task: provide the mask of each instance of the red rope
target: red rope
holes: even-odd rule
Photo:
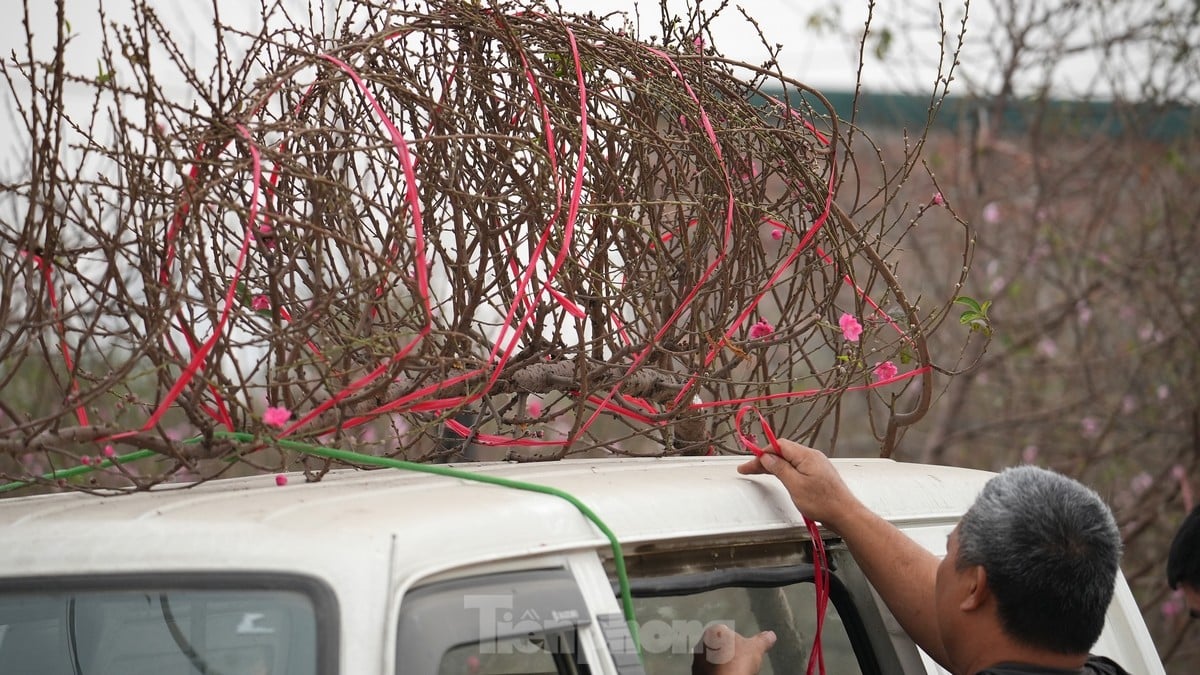
[[[866,384],[850,386],[836,389],[823,388],[800,391],[775,393],[737,399],[726,399],[714,401],[693,403],[690,407],[698,409],[725,407],[758,403],[766,401],[811,398],[817,396],[826,395],[837,392],[862,391],[869,390],[906,380],[919,375],[923,375],[931,371],[931,366],[925,366],[903,373],[899,373],[893,377]]]
[[[54,319],[54,324],[57,330],[59,339],[59,347],[63,357],[69,380],[69,387],[72,397],[78,396],[80,389],[76,376],[75,367],[66,337],[65,323],[62,318],[53,283],[53,269],[51,263],[38,254],[28,251],[21,252],[31,258],[42,275],[44,286]],[[85,406],[78,402],[75,409],[77,420],[81,426],[88,426],[89,420]]]
[[[721,177],[726,189],[726,205],[721,248],[717,255],[699,277],[695,285],[681,301],[675,310],[655,333],[650,343],[635,355],[624,376],[612,387],[602,401],[606,404],[616,396],[622,386],[623,381],[637,369],[653,350],[654,344],[660,341],[697,296],[707,281],[723,263],[728,254],[732,240],[735,198],[728,170],[724,161],[722,149],[706,110],[674,60],[665,52],[646,45],[647,51],[665,61],[670,70],[680,82],[688,95],[697,105],[701,126],[712,148],[721,168]],[[598,406],[586,422],[568,442],[572,442],[594,423],[605,410]],[[679,400],[691,387],[684,387],[674,403],[678,405]],[[693,375],[688,384],[695,381],[697,376]]]
[[[822,644],[822,635],[825,617],[828,605],[831,581],[824,543],[816,523],[806,515],[801,514],[812,543],[813,551],[814,583],[816,610],[816,626],[806,674],[813,675],[814,671],[825,675],[825,668]],[[776,436],[762,414],[753,405],[743,405],[736,414],[735,419],[736,433],[743,446],[757,456],[762,456],[766,451],[781,456],[781,449]],[[767,447],[761,447],[756,444],[754,436],[743,431],[743,419],[748,412],[753,412],[767,440]]]
[[[232,310],[237,300],[237,287],[254,234],[258,213],[258,205],[262,178],[260,153],[249,132],[243,125],[237,125],[237,131],[247,143],[252,164],[252,188],[242,242],[236,260],[230,283],[225,295],[223,307],[210,337],[196,350],[180,377],[162,400],[140,431],[146,431],[156,426],[169,408],[199,371],[203,369],[203,362],[221,336]],[[229,429],[233,430],[232,422],[225,414]]]
[[[402,168],[406,183],[406,198],[414,236],[415,271],[418,295],[424,310],[425,322],[416,337],[377,367],[338,392],[281,431],[278,437],[286,437],[341,401],[374,381],[390,368],[392,364],[408,355],[432,330],[432,311],[429,295],[428,266],[425,253],[424,230],[418,189],[413,159],[408,147],[408,143],[357,72],[343,61],[329,54],[325,54],[320,57],[342,70],[355,84],[387,131]]]

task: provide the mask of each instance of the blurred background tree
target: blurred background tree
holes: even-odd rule
[[[1200,241],[1200,8],[1196,2],[990,0],[972,3],[958,80],[930,139],[926,161],[950,207],[975,227],[976,251],[965,294],[991,303],[988,313],[995,336],[984,353],[968,349],[963,358],[978,364],[944,383],[929,419],[913,428],[897,452],[903,459],[995,469],[1023,462],[1049,466],[1091,484],[1112,503],[1126,541],[1124,566],[1169,673],[1200,671],[1200,641],[1181,601],[1164,583],[1165,554],[1175,528],[1190,508],[1200,453],[1200,317],[1197,313],[1200,272],[1194,257]],[[933,9],[924,12],[905,9],[876,17],[879,52],[864,51],[868,67],[881,57],[890,69],[903,69],[920,50],[904,41],[923,30]],[[906,95],[860,98],[858,105],[875,129],[924,123],[923,111]],[[909,240],[910,271],[942,279],[948,271],[933,264],[941,242],[919,231]],[[943,357],[959,343],[938,341],[932,349]],[[862,38],[857,27],[845,39]]]

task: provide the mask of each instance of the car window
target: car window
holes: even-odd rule
[[[775,631],[779,640],[769,653],[760,671],[762,675],[792,673],[803,670],[808,661],[816,628],[815,587],[808,581],[773,587],[751,587],[729,586],[684,594],[635,598],[645,668],[648,675],[687,675],[691,673],[692,651],[705,627],[712,623],[724,623],[745,636],[767,629]],[[832,601],[828,606],[822,631],[822,647],[827,672],[854,675],[863,673],[843,619]]]
[[[199,672],[228,675],[317,675],[318,669],[318,622],[312,598],[297,590],[219,589],[178,589],[155,584],[137,588],[72,588],[56,591],[51,580],[47,590],[0,590],[0,673],[38,673],[42,675],[188,675]]]
[[[554,568],[483,575],[426,585],[407,594],[401,605],[397,644],[397,673],[404,675],[586,675],[591,672],[578,643],[579,629],[591,622],[584,600],[571,574],[566,569]]]

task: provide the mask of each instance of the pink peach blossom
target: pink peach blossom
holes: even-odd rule
[[[263,415],[263,422],[267,425],[281,428],[291,419],[292,415],[291,411],[281,405],[277,407],[268,407]]]
[[[271,309],[270,299],[265,295],[260,294],[254,296],[251,301],[251,309],[255,311],[266,311]]]
[[[1076,310],[1078,319],[1081,325],[1087,325],[1090,321],[1092,317],[1092,310],[1086,301],[1081,300],[1076,303]]]
[[[775,330],[772,325],[764,319],[761,319],[749,328],[748,335],[750,339],[760,339],[769,335]]]
[[[1081,435],[1086,438],[1094,438],[1098,436],[1101,430],[1101,424],[1099,420],[1093,417],[1090,416],[1080,419]]]
[[[1130,480],[1130,488],[1135,495],[1140,495],[1154,485],[1154,479],[1150,473],[1143,471]]]
[[[843,313],[839,320],[839,325],[845,338],[849,341],[854,342],[858,341],[863,330],[861,325],[856,318],[848,313]]]
[[[990,224],[994,224],[1000,221],[1001,217],[1001,210],[998,204],[994,202],[990,202],[984,206],[982,212],[982,217],[985,222]]]
[[[1056,343],[1052,338],[1044,337],[1038,342],[1036,347],[1038,352],[1047,358],[1053,359],[1058,355],[1058,348]]]
[[[874,370],[874,376],[877,381],[883,381],[888,380],[896,376],[898,372],[897,366],[891,361],[885,361],[878,364]]]

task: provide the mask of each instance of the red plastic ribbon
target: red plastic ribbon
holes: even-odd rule
[[[53,282],[53,269],[51,263],[36,253],[28,251],[21,252],[31,258],[42,274],[44,285],[52,312],[54,316],[54,321],[59,337],[59,345],[70,380],[69,388],[72,392],[71,396],[77,396],[80,390],[75,371],[75,366],[70,354],[70,348],[67,342],[65,324],[62,318],[60,308],[56,298]],[[89,420],[86,409],[81,403],[76,405],[76,415],[80,426],[88,426]]]
[[[777,438],[762,414],[755,406],[747,404],[740,407],[735,416],[735,424],[738,437],[742,444],[755,455],[760,457],[767,451],[777,455],[781,454]],[[768,448],[759,447],[754,441],[754,437],[743,433],[743,418],[749,412],[753,412],[757,417],[768,443]]]
[[[826,553],[819,529],[815,522],[807,516],[802,514],[813,548],[814,581],[816,606],[816,627],[814,633],[814,641],[807,668],[807,675],[813,675],[814,671],[825,675],[825,669],[822,645],[822,632],[830,594],[830,575]],[[761,457],[766,451],[782,457],[778,439],[760,411],[752,405],[743,405],[736,414],[735,421],[737,435],[743,445],[755,455]],[[757,417],[768,444],[765,448],[758,446],[753,437],[743,432],[743,419],[748,412],[753,412]]]

